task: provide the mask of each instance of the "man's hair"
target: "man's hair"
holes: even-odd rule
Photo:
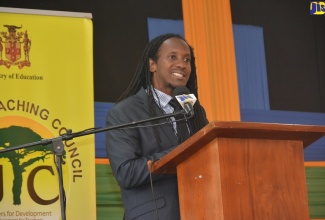
[[[153,75],[150,71],[149,59],[151,59],[157,63],[159,50],[163,42],[170,38],[178,38],[184,41],[188,46],[190,50],[191,61],[191,73],[188,81],[186,85],[190,92],[196,96],[198,100],[194,106],[194,117],[190,120],[191,126],[193,133],[195,133],[199,130],[206,125],[205,117],[205,113],[199,101],[198,97],[197,78],[195,60],[193,49],[181,35],[177,34],[170,33],[168,34],[160,35],[149,42],[145,49],[139,62],[134,76],[126,91],[122,94],[118,101],[121,101],[132,95],[136,94],[142,87],[147,90],[148,98],[148,103],[151,116],[156,116],[154,109],[155,102],[152,89],[147,89],[152,87],[152,75]]]

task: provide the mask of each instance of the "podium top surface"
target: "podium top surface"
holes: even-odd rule
[[[207,125],[187,140],[178,146],[158,161],[155,162],[152,168],[152,173],[169,173],[164,171],[166,168],[166,163],[170,167],[175,167],[183,160],[211,141],[216,138],[230,138],[253,139],[282,140],[302,141],[304,148],[325,135],[325,126],[290,124],[264,123],[231,121],[212,121]]]

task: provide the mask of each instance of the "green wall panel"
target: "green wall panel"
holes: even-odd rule
[[[110,165],[104,164],[96,164],[96,192],[97,214],[97,220],[122,220],[124,211],[122,202],[120,194],[120,190],[118,185],[113,175]]]
[[[306,167],[306,173],[308,198],[309,206],[310,218],[316,218],[314,219],[321,218],[325,218],[325,167]]]

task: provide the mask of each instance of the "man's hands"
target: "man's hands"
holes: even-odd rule
[[[151,173],[151,168],[153,161],[152,160],[148,160],[147,163],[148,169]]]

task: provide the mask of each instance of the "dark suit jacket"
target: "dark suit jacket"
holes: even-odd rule
[[[176,220],[180,219],[177,183],[177,179],[176,175],[152,175],[153,183],[154,195],[156,199],[156,204],[154,202],[150,184],[150,177],[147,165],[147,160],[157,160],[166,154],[179,144],[172,127],[171,123],[165,123],[167,124],[156,126],[160,136],[161,143],[159,147],[152,127],[134,128],[129,128],[113,130],[107,132],[106,148],[108,157],[115,177],[120,187],[125,210],[125,219],[140,219],[147,220],[156,219],[156,205],[160,220]],[[136,121],[150,118],[148,107],[147,94],[143,88],[137,94],[126,99],[116,105],[108,112],[106,120],[108,126],[119,125]],[[156,105],[156,112],[162,115],[161,111]],[[159,122],[166,122],[168,119],[163,119]],[[152,122],[141,124],[142,125],[148,125]]]

